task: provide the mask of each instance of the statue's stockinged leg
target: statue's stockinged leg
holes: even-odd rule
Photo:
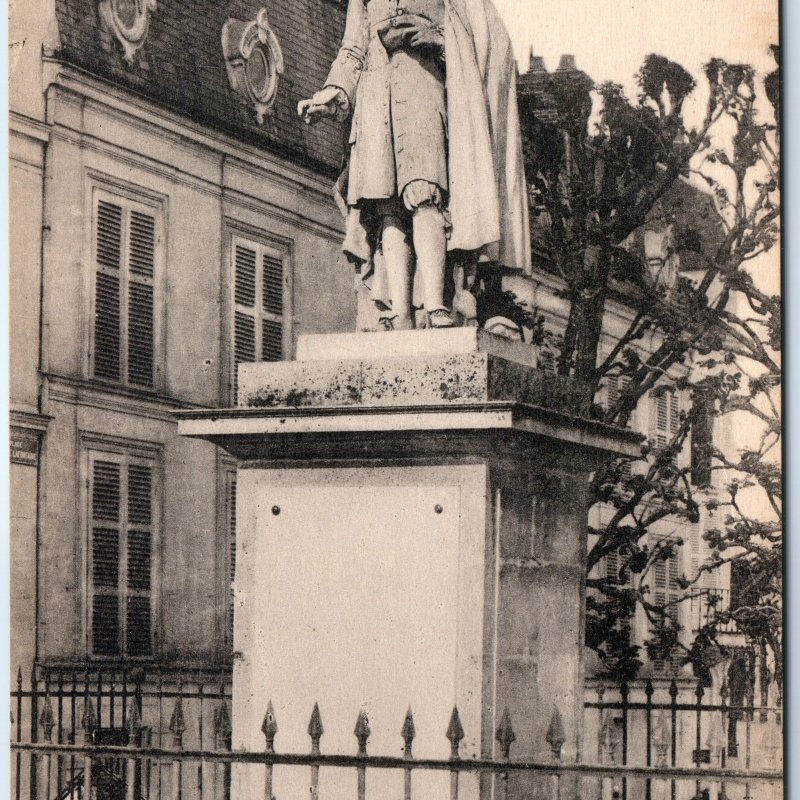
[[[386,328],[400,330],[413,328],[412,299],[412,253],[406,230],[400,217],[394,214],[387,214],[383,217],[382,228],[382,247],[392,307],[384,318]]]
[[[452,327],[453,321],[449,311],[444,303],[445,266],[446,254],[446,224],[444,216],[439,208],[429,203],[415,208],[412,216],[414,250],[416,255],[417,269],[420,274],[423,306],[428,316],[429,326],[434,327]]]

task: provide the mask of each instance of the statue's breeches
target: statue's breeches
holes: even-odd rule
[[[415,180],[423,180],[438,185],[446,195],[448,186],[447,171],[447,128],[444,68],[439,61],[414,51],[399,50],[388,56],[377,37],[370,44],[366,65],[358,87],[354,117],[350,140],[350,161],[347,200],[349,205],[357,205],[362,200],[399,197],[408,183]]]

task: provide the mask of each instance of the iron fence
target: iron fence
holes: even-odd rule
[[[352,775],[355,800],[387,797],[378,775],[397,775],[395,798],[433,797],[425,776],[445,775],[440,796],[454,800],[491,797],[497,800],[557,800],[576,797],[606,800],[613,798],[751,800],[754,787],[772,798],[782,785],[781,770],[760,768],[748,749],[746,761],[735,767],[706,758],[704,737],[713,714],[741,713],[749,749],[757,708],[705,702],[699,686],[693,703],[686,702],[674,680],[664,700],[649,682],[642,690],[621,686],[618,696],[608,699],[608,689],[586,704],[587,714],[597,716],[597,762],[569,763],[563,758],[564,730],[555,710],[545,737],[550,760],[532,760],[513,749],[516,738],[512,717],[506,708],[495,733],[495,747],[490,758],[464,758],[460,747],[465,734],[457,708],[439,735],[447,738],[450,758],[420,758],[413,754],[417,733],[411,708],[398,726],[399,756],[369,754],[370,722],[364,710],[356,715],[352,755],[323,753],[324,728],[319,707],[315,704],[306,732],[309,744],[306,752],[281,752],[276,747],[280,729],[272,704],[268,704],[261,729],[264,744],[261,750],[231,749],[231,695],[226,686],[159,676],[147,681],[143,672],[121,670],[111,673],[57,671],[31,678],[26,689],[20,672],[12,698],[12,796],[17,800],[242,800],[257,796],[269,800],[295,800],[284,790],[274,792],[276,772],[307,770],[297,781],[297,799],[309,794],[312,800],[334,798],[332,773]],[[694,716],[694,748],[688,765],[682,762],[682,716]]]
[[[587,754],[601,764],[640,764],[661,769],[677,769],[691,767],[697,772],[693,792],[680,791],[679,781],[671,779],[667,796],[671,800],[683,800],[687,797],[708,798],[729,798],[739,796],[746,800],[753,800],[757,796],[772,799],[772,791],[762,789],[756,792],[750,781],[739,782],[741,791],[734,792],[723,777],[712,778],[712,772],[730,770],[744,774],[754,766],[780,770],[782,765],[782,711],[781,707],[756,706],[754,692],[750,690],[741,703],[730,703],[728,687],[723,683],[716,697],[703,682],[680,681],[674,679],[654,684],[652,678],[634,687],[624,682],[616,688],[598,686],[595,691],[596,698],[585,703],[584,742],[596,741],[596,749],[587,745]],[[650,800],[654,797],[652,782],[636,780],[632,787],[627,777],[623,775],[617,788],[620,798],[640,797]]]

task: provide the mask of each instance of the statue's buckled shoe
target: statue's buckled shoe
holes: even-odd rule
[[[445,309],[437,309],[428,313],[428,323],[430,328],[449,328],[454,327],[454,321],[450,312]]]

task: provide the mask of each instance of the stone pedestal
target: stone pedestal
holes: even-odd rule
[[[463,758],[500,757],[495,733],[504,709],[508,707],[516,736],[511,757],[551,761],[547,732],[556,709],[564,727],[563,760],[579,757],[582,724],[586,517],[587,475],[609,454],[636,455],[639,438],[581,418],[583,398],[570,381],[535,370],[529,347],[471,329],[304,337],[298,346],[298,361],[241,365],[239,377],[240,408],[180,413],[180,433],[212,440],[240,459],[237,493],[237,547],[233,723],[233,748],[263,749],[262,719],[271,700],[279,730],[274,745],[279,752],[309,752],[308,721],[318,701],[324,728],[322,752],[356,753],[354,726],[360,710],[368,711],[370,755],[402,755],[402,722],[410,705],[416,729],[414,757],[450,757],[450,745],[445,734],[453,707],[457,705],[466,735],[459,752]],[[275,768],[273,792],[279,800],[308,796],[308,768]],[[354,770],[322,770],[320,793],[327,798],[354,796]],[[368,774],[367,795],[375,800],[402,796],[402,772]],[[414,774],[415,796],[448,796],[447,774]],[[263,792],[263,768],[234,776],[234,797],[256,797]],[[492,782],[462,777],[461,797],[490,797]],[[523,777],[511,780],[511,797],[538,795],[535,782]]]

